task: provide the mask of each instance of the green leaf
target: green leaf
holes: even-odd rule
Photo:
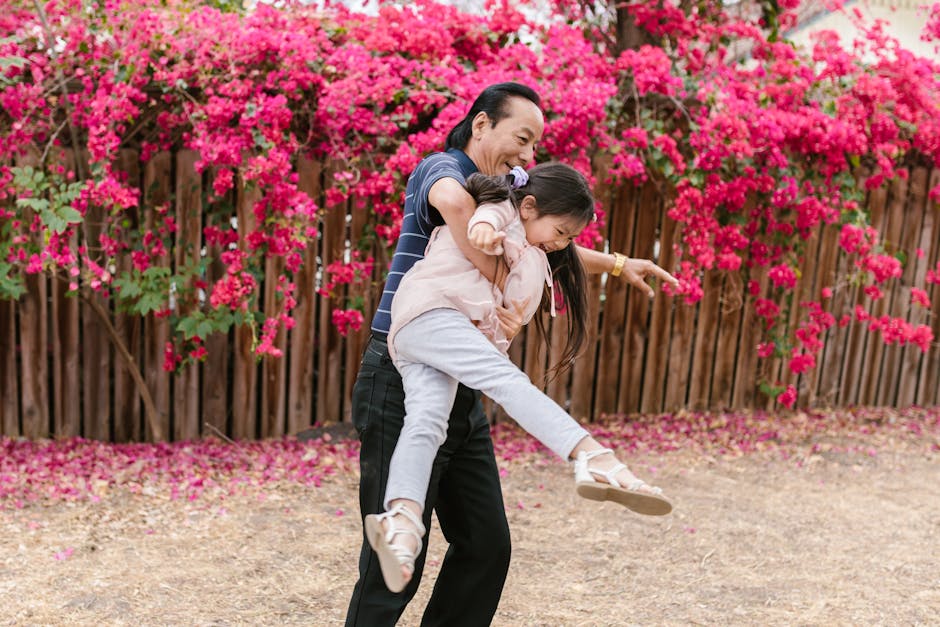
[[[162,309],[164,302],[163,294],[151,293],[144,293],[141,297],[136,306],[135,309],[139,314],[144,315]]]
[[[190,339],[198,334],[197,328],[201,321],[196,317],[188,317],[181,320],[176,327],[176,331],[183,333],[185,339]]]
[[[60,234],[68,228],[68,221],[62,218],[54,211],[46,209],[40,212],[42,222],[47,226],[49,230],[55,233]]]
[[[170,274],[170,268],[163,266],[149,266],[143,273],[143,277],[148,281],[152,283],[157,282],[158,280],[167,278]]]
[[[206,338],[210,335],[216,330],[217,326],[216,324],[209,320],[203,320],[196,328],[196,334],[201,338]]]
[[[26,291],[22,276],[19,274],[12,276],[10,274],[13,269],[12,263],[0,262],[0,299],[13,300],[18,300]]]
[[[18,198],[16,202],[19,205],[27,207],[37,212],[42,212],[47,210],[49,206],[49,202],[43,198]]]
[[[126,271],[118,278],[114,279],[114,286],[116,287],[121,298],[130,300],[136,298],[142,294],[142,290],[140,284],[132,278],[130,276]]]
[[[13,67],[23,67],[29,63],[29,60],[23,57],[15,56],[9,56],[5,57],[0,57],[0,69],[7,69]]]

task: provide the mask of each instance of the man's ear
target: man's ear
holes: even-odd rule
[[[474,138],[478,138],[480,133],[484,131],[486,127],[490,125],[489,115],[485,111],[481,111],[472,119],[472,130]]]

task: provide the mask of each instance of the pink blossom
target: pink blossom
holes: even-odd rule
[[[774,286],[780,288],[791,289],[795,287],[797,279],[796,272],[789,266],[785,264],[781,264],[771,268],[768,275]]]
[[[341,335],[346,336],[350,330],[357,331],[360,329],[364,319],[360,311],[352,309],[348,310],[334,309],[332,313],[332,321]]]
[[[901,262],[896,258],[890,255],[879,254],[867,256],[861,261],[861,267],[873,274],[876,282],[881,283],[891,278],[900,277],[902,273]]]
[[[788,385],[785,390],[778,395],[776,401],[786,408],[792,408],[796,402],[797,398],[797,393],[795,387],[792,385]]]
[[[931,308],[931,302],[927,292],[919,288],[911,288],[911,303],[921,306],[927,309]]]
[[[774,343],[770,342],[765,342],[759,344],[757,348],[758,355],[762,358],[766,358],[770,357],[774,354],[776,347]]]
[[[815,367],[816,365],[816,358],[811,354],[805,353],[801,353],[793,356],[790,360],[788,366],[791,372],[798,374],[803,373]]]

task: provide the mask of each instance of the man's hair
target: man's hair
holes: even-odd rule
[[[478,113],[485,112],[491,121],[491,125],[495,127],[498,122],[509,115],[507,104],[511,97],[522,97],[540,107],[540,98],[534,90],[522,84],[511,82],[489,85],[475,100],[466,116],[451,130],[446,139],[445,150],[453,148],[464,149],[472,138],[472,126],[473,120]]]

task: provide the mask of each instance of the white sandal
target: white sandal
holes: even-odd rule
[[[420,517],[400,503],[388,511],[380,514],[367,515],[364,520],[367,539],[378,557],[384,580],[389,590],[396,593],[401,591],[410,579],[406,580],[402,572],[402,566],[412,575],[414,571],[414,563],[422,548],[425,529]],[[393,544],[394,538],[399,534],[412,536],[417,542],[417,548],[413,551],[399,544]],[[398,528],[394,516],[402,515],[413,524],[415,528]],[[388,530],[383,529],[382,522],[388,519]]]
[[[581,451],[574,463],[577,494],[591,500],[616,502],[639,514],[657,516],[665,515],[671,512],[672,504],[663,496],[660,488],[651,486],[639,479],[624,487],[616,479],[616,474],[627,467],[620,462],[608,471],[590,468],[588,462],[596,457],[614,452],[606,448],[588,452]],[[598,481],[592,475],[603,477],[606,483]]]

